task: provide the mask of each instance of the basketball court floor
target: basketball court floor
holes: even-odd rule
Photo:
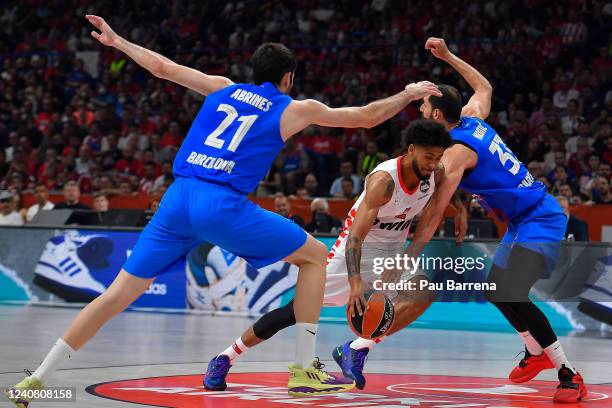
[[[286,393],[287,365],[294,357],[294,334],[292,329],[287,329],[269,341],[247,352],[234,366],[228,378],[229,388],[224,392],[207,392],[202,387],[202,375],[209,359],[229,345],[253,320],[244,317],[126,312],[113,319],[101,332],[58,372],[49,386],[77,387],[76,402],[31,404],[35,407],[88,407],[92,408],[137,406],[186,407],[430,407],[445,408],[492,407],[551,407],[556,376],[552,369],[542,373],[536,380],[523,384],[511,384],[506,377],[509,371],[520,359],[521,344],[517,334],[417,329],[408,329],[388,339],[371,352],[366,367],[368,383],[365,390],[325,397],[291,398]],[[67,308],[0,306],[0,385],[6,386],[22,379],[25,367],[33,371],[78,310]],[[571,406],[599,408],[612,407],[612,333],[596,333],[561,338],[567,353],[588,382],[590,393],[588,400]],[[331,349],[354,336],[344,324],[320,324],[317,352],[330,371],[339,371],[331,358]],[[0,406],[11,406],[5,399]]]

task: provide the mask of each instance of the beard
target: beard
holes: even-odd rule
[[[420,170],[416,162],[416,159],[413,159],[411,163],[411,166],[415,174],[420,180],[424,181],[429,179],[430,175],[424,175]]]

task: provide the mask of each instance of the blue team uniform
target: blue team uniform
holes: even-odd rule
[[[480,197],[485,207],[496,213],[498,217],[508,223],[508,228],[496,253],[494,263],[502,268],[506,267],[509,253],[513,245],[519,245],[542,254],[546,257],[549,271],[553,268],[556,262],[560,242],[564,239],[567,217],[555,199],[547,193],[545,185],[534,178],[501,139],[493,128],[478,118],[462,117],[459,126],[450,131],[453,140],[470,148],[478,155],[477,165],[463,176],[460,187]]]
[[[235,84],[208,95],[203,106],[194,121],[174,161],[175,181],[166,192],[155,215],[140,236],[133,252],[124,265],[126,271],[136,276],[147,278],[157,276],[195,247],[204,242],[212,243],[244,259],[257,269],[287,257],[305,243],[308,234],[290,220],[253,204],[247,197],[264,177],[284,144],[280,132],[280,119],[283,112],[292,100],[269,82],[261,85]]]

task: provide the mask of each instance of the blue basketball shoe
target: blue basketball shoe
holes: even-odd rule
[[[232,365],[228,356],[221,354],[212,359],[209,363],[208,366],[204,381],[204,385],[207,390],[222,391],[227,388],[226,377]]]
[[[366,381],[363,374],[363,370],[369,350],[368,348],[364,348],[356,350],[350,348],[351,340],[335,348],[332,353],[332,357],[340,367],[345,377],[355,380],[355,384],[358,389],[364,389]]]

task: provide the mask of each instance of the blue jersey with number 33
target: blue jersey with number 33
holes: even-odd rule
[[[460,187],[483,198],[487,205],[491,209],[503,220],[511,220],[540,201],[546,194],[546,188],[544,184],[535,180],[526,168],[500,138],[494,129],[485,122],[477,118],[469,117],[462,117],[458,126],[449,132],[455,142],[465,145],[477,153],[478,159],[477,165],[461,180]]]
[[[271,82],[260,85],[246,84],[235,84],[208,95],[202,107],[194,121],[174,161],[174,176],[196,178],[215,183],[225,185],[236,191],[247,194],[253,191],[265,176],[274,160],[284,145],[280,132],[280,119],[283,112],[293,99],[282,93]]]

